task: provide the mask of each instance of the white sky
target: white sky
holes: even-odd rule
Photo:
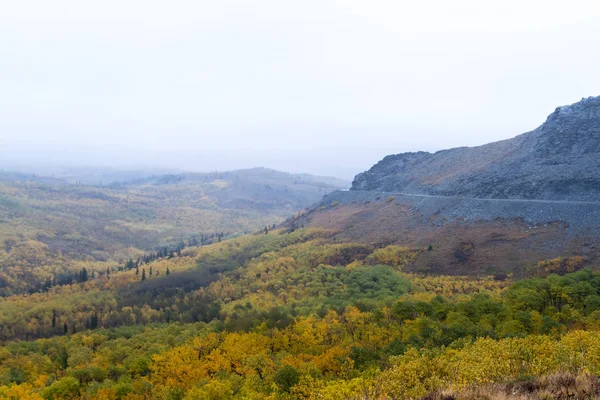
[[[135,1],[119,0],[1,0],[0,5],[0,162],[172,167],[193,170],[221,170],[256,166],[348,177],[367,168],[387,154],[480,144],[514,136],[537,127],[554,108],[600,92],[600,1],[456,0],[451,1],[257,0]]]

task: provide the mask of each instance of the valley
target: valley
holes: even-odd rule
[[[263,229],[281,222],[287,216],[312,204],[329,191],[347,186],[344,181],[331,178],[289,174],[267,169],[255,169],[220,173],[165,175],[137,178],[131,181],[112,181],[103,186],[82,184],[79,175],[66,179],[19,173],[0,172],[0,295],[37,291],[48,280],[70,280],[68,276],[83,269],[104,271],[108,268],[115,269],[131,258],[136,259],[161,248],[193,242],[207,243]],[[110,176],[115,178],[131,176],[127,173],[113,171]]]

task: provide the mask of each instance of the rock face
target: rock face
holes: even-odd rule
[[[583,201],[600,201],[600,97],[590,97],[568,106],[558,107],[539,128],[511,139],[471,148],[465,147],[430,153],[425,152],[407,153],[387,156],[369,170],[356,176],[351,190],[363,190],[480,198],[529,199]]]

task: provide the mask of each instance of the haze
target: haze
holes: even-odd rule
[[[52,164],[168,168],[202,171],[262,166],[293,172],[306,172],[350,178],[390,153],[481,144],[511,137],[537,127],[555,107],[600,93],[599,63],[600,3],[593,1],[451,1],[219,1],[16,1],[0,3],[0,165]]]

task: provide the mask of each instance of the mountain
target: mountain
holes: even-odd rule
[[[600,97],[590,97],[568,106],[558,107],[539,128],[511,139],[471,148],[465,147],[430,153],[425,152],[407,153],[387,156],[369,170],[356,176],[351,190],[359,190],[486,198],[508,198],[595,201],[600,199]]]
[[[600,238],[600,97],[590,97],[572,105],[557,108],[539,128],[512,139],[472,148],[465,147],[432,153],[419,152],[387,156],[369,170],[356,176],[350,191],[334,191],[303,215],[288,224],[295,226],[308,226],[336,230],[338,239],[378,245],[391,243],[416,248],[429,248],[433,250],[421,253],[407,269],[417,272],[476,275],[502,273],[525,274],[541,260],[567,256],[583,257],[591,263],[600,258],[600,249],[596,244]]]

